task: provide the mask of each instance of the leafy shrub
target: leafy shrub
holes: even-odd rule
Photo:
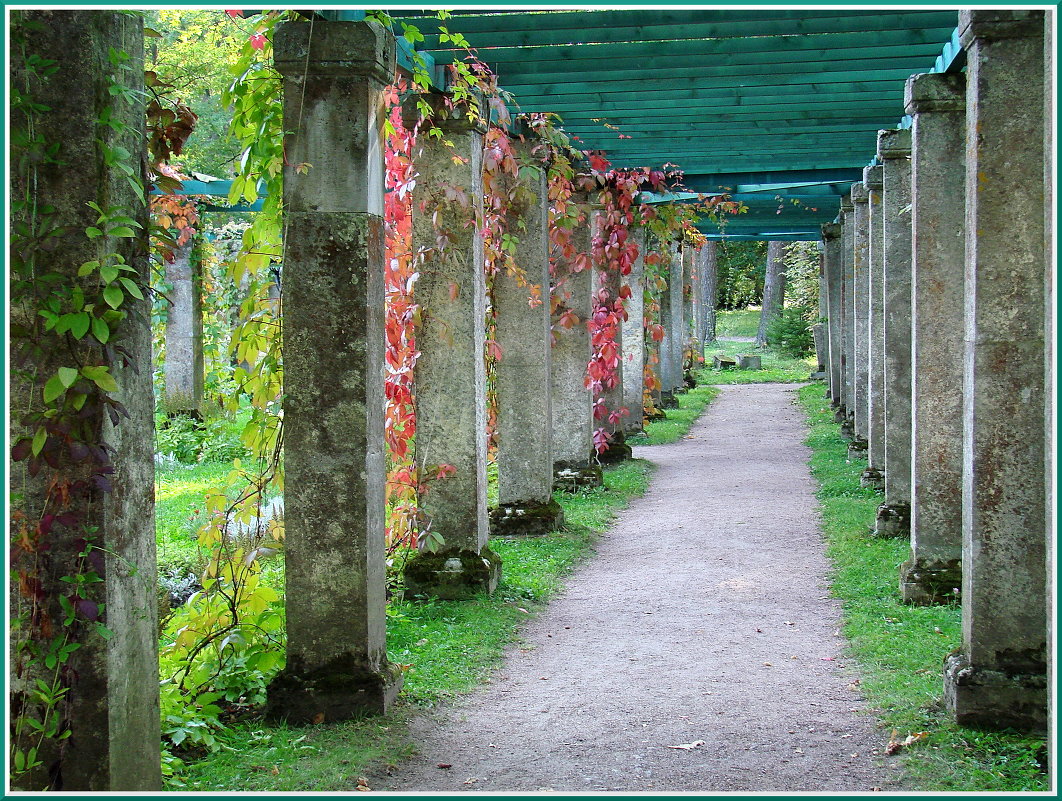
[[[808,308],[801,306],[785,307],[770,323],[767,330],[767,342],[773,349],[782,354],[794,358],[802,358],[810,354],[814,346],[814,338],[808,320]]]
[[[156,452],[164,458],[171,458],[188,465],[208,461],[230,462],[236,458],[247,458],[250,453],[240,440],[236,427],[228,420],[222,417],[200,421],[182,413],[170,416],[156,415]]]

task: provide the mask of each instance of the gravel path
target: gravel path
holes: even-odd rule
[[[370,777],[372,788],[406,791],[597,791],[664,792],[898,790],[897,772],[880,757],[888,738],[866,713],[838,632],[839,604],[827,594],[827,563],[819,535],[801,411],[795,406],[794,385],[765,384],[726,386],[684,440],[673,445],[636,448],[635,455],[659,466],[646,495],[634,501],[600,542],[597,555],[570,577],[567,590],[524,630],[524,638],[491,683],[454,706],[416,720],[413,731],[421,753],[389,775]]]

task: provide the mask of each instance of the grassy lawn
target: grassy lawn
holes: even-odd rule
[[[750,308],[750,309],[730,311],[717,311],[716,335],[724,337],[753,337],[757,335],[761,312],[760,308]]]
[[[756,349],[752,343],[716,342],[705,349],[705,366],[698,378],[699,381],[716,385],[729,384],[780,382],[786,383],[807,381],[816,364],[814,355],[805,359],[795,359],[767,350]],[[734,359],[738,354],[759,355],[761,359],[761,370],[748,370],[736,369],[720,370],[712,369],[712,360],[714,355],[724,355]]]
[[[673,443],[685,435],[706,406],[720,391],[714,387],[704,382],[704,377],[709,371],[704,371],[699,379],[702,383],[688,392],[677,395],[679,408],[666,410],[667,419],[652,422],[646,425],[644,433],[628,437],[627,442],[631,445],[652,445]]]
[[[850,651],[860,664],[862,676],[860,688],[888,729],[895,729],[902,738],[919,731],[929,735],[901,753],[910,785],[924,791],[1047,791],[1047,776],[1038,769],[1036,756],[1045,739],[1014,734],[985,733],[957,727],[942,706],[942,660],[962,641],[959,605],[920,607],[900,603],[897,566],[909,556],[909,540],[876,539],[867,535],[882,495],[859,486],[859,475],[865,461],[848,462],[846,444],[841,440],[821,382],[802,388],[799,394],[810,424],[811,470],[820,487],[818,491],[828,554],[834,565],[832,592],[842,600],[845,620],[843,631],[850,642]]]

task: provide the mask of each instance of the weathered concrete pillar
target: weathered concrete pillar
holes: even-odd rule
[[[714,343],[716,339],[718,292],[718,256],[717,241],[709,240],[705,245],[703,249],[705,255],[702,267],[704,275],[704,296],[703,311],[705,318],[703,326],[703,340],[705,345]]]
[[[533,167],[537,143],[529,138],[511,143],[515,155],[523,165],[522,193],[509,193],[521,198],[521,205],[506,209],[506,230],[518,233],[519,244],[515,259],[523,280],[503,269],[494,278],[494,299],[496,315],[495,340],[502,351],[495,375],[498,409],[498,508],[491,510],[489,523],[491,535],[544,534],[559,528],[563,521],[563,510],[552,497],[553,482],[550,317],[549,286],[548,200],[544,167]],[[532,305],[531,286],[539,288],[539,303]]]
[[[421,476],[431,475],[443,464],[457,468],[452,476],[435,481],[419,499],[420,509],[444,543],[433,552],[423,549],[406,564],[405,583],[409,592],[449,599],[462,599],[495,589],[500,573],[500,559],[487,547],[488,531],[486,488],[486,377],[484,357],[486,299],[483,244],[478,222],[482,217],[482,120],[469,121],[466,109],[443,110],[439,102],[435,119],[445,134],[444,138],[421,137],[413,159],[420,175],[413,196],[413,249],[426,255],[414,293],[423,319],[415,334],[420,355],[414,369],[415,405],[417,424],[417,463]],[[468,200],[464,203],[446,199],[442,189],[461,191]],[[439,249],[439,232],[446,232],[447,245]],[[455,163],[454,152],[467,155],[467,161]]]
[[[883,255],[884,233],[882,213],[882,166],[864,167],[864,184],[868,193],[867,212],[867,315],[867,450],[868,466],[861,476],[861,485],[884,491],[884,463],[885,443],[884,420],[884,336],[883,332],[884,312],[883,294],[884,286],[884,268]]]
[[[686,295],[685,290],[687,274],[688,245],[678,242],[673,255],[671,276],[673,280],[669,282],[669,299],[671,307],[672,335],[670,341],[672,350],[674,393],[684,393],[687,389],[685,378],[684,352],[688,342],[688,319],[686,315]]]
[[[843,336],[843,306],[842,299],[843,273],[842,233],[841,226],[835,222],[822,225],[823,260],[827,307],[825,313],[827,324],[828,367],[829,393],[832,407],[839,410],[844,409],[843,388],[842,342]]]
[[[842,347],[842,357],[841,361],[843,409],[838,410],[840,419],[842,436],[850,440],[854,439],[855,395],[855,330],[852,297],[854,290],[853,259],[854,243],[854,207],[850,193],[842,197],[840,207],[840,219],[842,230],[842,240],[841,244],[843,269],[841,287]]]
[[[661,271],[668,285],[660,299],[661,310],[660,321],[663,331],[663,337],[659,344],[659,376],[661,384],[661,409],[676,408],[675,389],[681,381],[681,358],[676,362],[676,352],[675,339],[678,326],[676,322],[676,291],[678,299],[679,319],[681,321],[681,252],[679,246],[673,243],[663,243],[661,247]]]
[[[684,291],[683,314],[683,368],[684,388],[691,388],[696,385],[693,372],[696,368],[697,334],[697,305],[695,300],[697,292],[697,271],[696,267],[697,251],[692,244],[688,243],[683,247],[683,279]],[[685,355],[686,351],[691,352],[691,360],[688,364]]]
[[[313,164],[303,175],[289,165],[284,174],[286,245],[283,297],[285,321],[285,493],[287,664],[269,688],[268,715],[300,723],[341,720],[367,712],[385,713],[400,686],[400,672],[386,660],[384,514],[385,470],[383,450],[384,270],[383,222],[382,91],[395,69],[395,44],[391,33],[375,22],[282,23],[274,37],[274,64],[283,77],[287,165]]]
[[[553,426],[552,445],[555,487],[574,490],[584,486],[599,486],[602,481],[601,467],[591,460],[593,452],[593,396],[585,383],[587,367],[593,352],[588,325],[592,315],[592,287],[593,269],[578,269],[579,265],[556,255],[554,262],[554,291],[560,296],[561,308],[573,311],[579,321],[570,328],[555,326],[555,338],[551,352],[551,375]],[[591,225],[588,198],[584,192],[572,195],[572,200],[586,209],[587,218],[572,231],[573,245],[577,253],[589,254],[591,246]]]
[[[613,342],[620,362],[612,377],[604,382],[601,395],[604,406],[610,416],[621,413],[625,407],[623,362],[624,358],[623,320],[615,326]],[[607,448],[596,456],[602,464],[616,463],[632,457],[632,449],[626,442],[625,428],[627,424],[623,417],[618,417],[614,423],[608,417],[596,421],[596,425],[606,430],[610,437]],[[611,309],[618,303],[623,303],[621,296],[623,278],[617,265],[609,263],[597,266],[598,303]],[[603,219],[599,219],[593,226],[595,236],[599,236]],[[599,212],[597,216],[602,217],[603,213]]]
[[[768,341],[768,329],[774,319],[780,316],[783,309],[786,278],[786,268],[784,259],[786,242],[778,240],[767,241],[767,256],[761,313],[756,341],[757,347],[763,347]]]
[[[646,253],[646,235],[644,229],[639,229],[632,234],[637,242],[639,254],[628,276],[623,277],[623,284],[630,289],[630,296],[626,301],[627,319],[623,324],[623,373],[624,403],[630,414],[623,419],[625,435],[637,434],[643,430],[644,410],[643,400],[645,355],[644,302],[644,260]]]
[[[911,338],[912,324],[911,243],[911,130],[887,130],[878,133],[878,156],[883,168],[882,213],[883,228],[884,296],[885,490],[885,502],[877,511],[875,529],[876,536],[908,536],[910,531],[912,419],[911,414]]]
[[[911,380],[912,384],[911,503],[911,556],[900,568],[900,591],[904,602],[922,604],[951,600],[961,585],[962,531],[962,354],[965,239],[965,77],[961,74],[917,74],[908,79],[905,91],[906,112],[912,115],[912,313]]]
[[[145,290],[149,282],[147,216],[142,194],[127,183],[124,166],[140,181],[144,129],[143,22],[138,18],[112,11],[34,10],[13,12],[11,34],[30,57],[57,69],[46,81],[24,71],[22,52],[11,60],[11,85],[41,109],[12,108],[12,198],[30,195],[36,206],[15,206],[8,267],[11,280],[11,494],[9,699],[12,713],[9,753],[25,758],[31,748],[39,748],[27,771],[12,760],[11,787],[22,790],[117,791],[150,792],[160,790],[158,669],[150,303],[120,290],[122,321],[104,321],[97,298],[106,286],[123,288],[95,271],[79,276],[79,265],[118,253],[135,272],[121,273]],[[70,310],[74,287],[97,304],[93,324],[80,338],[42,331],[38,312],[50,296]],[[96,226],[98,213],[86,205],[90,201],[138,221],[138,236],[86,238],[85,229]],[[69,738],[41,737],[25,723],[30,719],[54,721]],[[97,140],[135,155],[109,167],[100,156]],[[37,681],[65,694],[57,706],[40,705]],[[34,225],[34,232],[53,231],[40,242],[27,241],[18,224]],[[107,402],[119,402],[129,414],[113,423]],[[44,272],[60,275],[61,281],[46,285],[35,279]],[[128,55],[121,70],[111,63],[107,53]],[[132,103],[111,92],[111,87],[134,93]],[[29,445],[38,431],[45,438],[34,454]],[[58,146],[53,159],[44,158],[44,146]],[[74,610],[70,621],[59,600]],[[126,356],[107,353],[118,344]],[[33,136],[46,143],[35,151]],[[56,643],[71,649],[57,654]],[[98,124],[105,114],[111,126]]]
[[[706,319],[705,296],[705,266],[707,259],[707,242],[694,252],[693,284],[692,288],[694,321],[694,344],[695,354],[699,363],[703,363]]]
[[[853,276],[851,306],[854,339],[853,362],[853,429],[854,437],[849,449],[851,455],[865,457],[868,446],[869,418],[868,386],[869,376],[869,211],[868,206],[869,192],[863,183],[854,183],[851,189],[851,196],[854,207],[852,227],[852,272]]]
[[[1045,502],[1045,454],[1048,446],[1045,424],[1044,213],[1044,11],[963,10],[959,12],[960,40],[967,53],[965,342],[963,400],[963,643],[945,662],[944,689],[946,704],[960,725],[1046,731],[1048,715],[1047,678],[1048,603],[1047,546],[1049,527]],[[1000,213],[1000,198],[1005,198],[1005,213]]]
[[[198,416],[202,408],[204,376],[202,298],[202,278],[200,265],[193,257],[194,239],[175,249],[173,261],[164,265],[166,282],[172,287],[167,294],[169,303],[165,328],[164,387],[163,408],[169,413],[183,412]]]

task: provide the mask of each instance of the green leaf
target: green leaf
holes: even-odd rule
[[[81,371],[83,375],[91,380],[102,390],[108,392],[118,391],[118,386],[114,378],[109,372],[108,366],[95,366],[93,367],[84,367]]]
[[[62,367],[58,369],[58,377],[65,388],[70,388],[77,379],[79,372],[76,368]]]
[[[112,283],[119,276],[119,270],[116,266],[109,264],[105,264],[100,267],[100,274],[103,281],[107,283]]]
[[[99,228],[95,227],[89,227],[85,229],[86,236],[90,239],[98,238],[104,234]]]
[[[31,452],[33,456],[39,455],[47,439],[47,430],[43,427],[39,427],[35,433],[31,446]]]
[[[70,331],[73,336],[78,339],[82,339],[88,332],[90,325],[90,316],[87,312],[83,311],[74,315],[70,325]]]
[[[111,308],[116,309],[121,305],[124,299],[124,294],[118,286],[112,284],[105,288],[103,292],[103,297],[105,301]]]
[[[121,277],[120,281],[129,293],[131,295],[138,299],[143,300],[144,296],[138,286],[131,280],[125,277]]]
[[[66,388],[58,376],[52,376],[46,383],[43,389],[43,397],[45,403],[50,403],[64,393]]]
[[[110,336],[110,329],[105,321],[93,316],[91,324],[92,333],[101,344],[106,344]]]
[[[77,275],[80,277],[84,277],[100,267],[99,261],[88,261],[80,266]]]
[[[108,229],[107,233],[109,236],[122,237],[135,237],[136,233],[133,229],[127,226],[120,226],[114,228]]]

